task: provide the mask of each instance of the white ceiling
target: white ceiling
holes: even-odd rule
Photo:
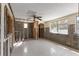
[[[74,13],[78,11],[78,4],[76,3],[11,3],[11,6],[14,13],[14,16],[17,18],[21,18],[26,19],[27,18],[27,14],[28,10],[31,10],[37,12],[37,14],[43,17],[43,19],[42,17],[43,21],[47,21],[52,20],[56,18],[64,16],[69,14]]]

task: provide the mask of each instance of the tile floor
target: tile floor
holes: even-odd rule
[[[47,40],[40,39],[38,40],[27,40],[23,42],[19,42],[14,44],[14,48],[12,52],[11,56],[79,56],[79,53],[69,49],[61,45],[55,43]]]

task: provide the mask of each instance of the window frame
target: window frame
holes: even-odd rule
[[[78,36],[79,34],[77,31],[77,26],[78,28],[77,23],[77,17],[79,17],[79,16],[76,16],[75,27],[75,32]]]
[[[56,30],[57,32],[53,32],[51,27],[52,23],[54,23],[54,22],[52,22],[50,23],[50,26],[49,26],[50,28],[49,28],[49,31],[50,33],[55,33],[55,34],[64,34],[64,35],[68,35],[68,33],[61,33],[59,32],[59,21],[62,21],[63,19],[62,20],[55,21],[57,26],[56,27],[57,27],[57,30]],[[67,28],[67,32],[68,32],[68,28]],[[67,23],[67,26],[68,26],[68,23]],[[68,19],[67,22],[68,22]],[[64,19],[65,20],[65,19]]]
[[[68,34],[68,19],[67,21],[66,19],[62,20],[64,19],[60,20],[59,20],[58,23],[58,33],[61,34]],[[60,28],[59,28],[61,25],[63,25],[61,26],[67,25],[67,33],[63,33],[59,32]],[[64,21],[64,23],[63,24],[59,24],[59,22],[60,21],[60,22]],[[65,20],[66,20],[67,22],[65,25]]]
[[[51,21],[49,28],[50,27],[49,31],[50,29],[50,33],[58,33],[58,27],[57,21],[56,23],[57,27],[57,31],[56,29],[57,32],[53,32],[52,31],[52,27],[51,29],[52,23]]]

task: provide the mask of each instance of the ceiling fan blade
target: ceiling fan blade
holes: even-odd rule
[[[41,21],[43,19],[38,19]]]

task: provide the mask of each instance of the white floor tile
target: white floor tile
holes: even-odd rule
[[[64,46],[59,45],[49,41],[40,39],[38,40],[28,40],[22,43],[23,42],[18,42],[15,46],[11,55],[12,56],[78,56],[79,54],[79,53],[76,52],[64,47]]]

